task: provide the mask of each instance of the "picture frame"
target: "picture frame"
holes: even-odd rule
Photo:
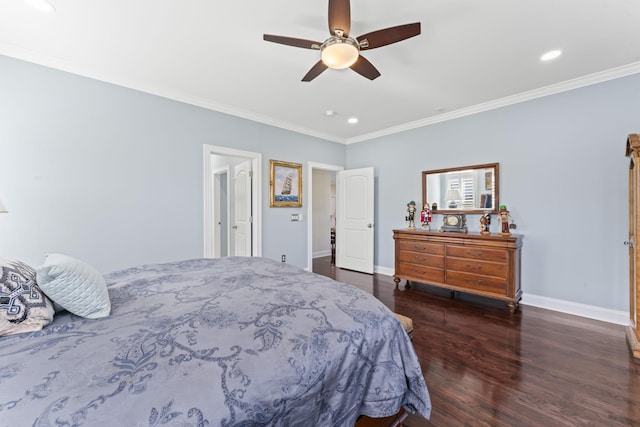
[[[491,191],[493,188],[492,182],[493,176],[494,175],[490,172],[485,172],[485,190]]]
[[[270,159],[270,207],[302,207],[302,164]]]

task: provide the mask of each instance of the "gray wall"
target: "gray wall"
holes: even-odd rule
[[[306,213],[307,179],[303,180],[303,209],[268,208],[269,158],[302,163],[305,175],[307,161],[351,167],[375,166],[376,177],[376,265],[383,269],[393,269],[392,229],[405,227],[404,218],[407,201],[421,199],[421,170],[495,162],[501,165],[501,203],[507,204],[524,238],[523,259],[523,283],[524,293],[623,311],[628,309],[628,254],[623,242],[627,237],[627,162],[623,151],[627,133],[640,132],[640,74],[357,144],[345,146],[85,78],[0,56],[0,196],[11,213],[0,215],[0,256],[11,256],[39,266],[47,252],[63,252],[85,259],[103,272],[138,264],[196,257],[203,255],[203,143],[263,153],[263,255],[276,259],[286,252],[288,262],[306,267],[306,221],[290,222],[290,213]],[[478,230],[477,215],[468,219],[472,230]]]
[[[307,264],[306,223],[289,222],[290,213],[301,210],[268,208],[269,158],[305,164],[309,161],[345,165],[345,146],[155,96],[0,56],[0,199],[8,206],[9,214],[0,214],[0,256],[18,258],[35,266],[42,265],[45,253],[60,252],[84,259],[103,272],[134,265],[203,256],[203,144],[216,145],[263,153],[263,255],[275,259],[285,252],[289,262],[302,266]]]
[[[537,295],[617,310],[628,311],[628,249],[622,244],[628,238],[628,162],[624,155],[627,134],[640,132],[640,74],[450,121],[348,146],[347,153],[347,169],[374,165],[377,179],[375,264],[380,267],[394,268],[392,229],[407,227],[403,219],[408,200],[421,200],[421,171],[425,170],[494,162],[500,162],[500,203],[507,205],[518,227],[517,232],[525,235],[522,256],[522,279],[524,295]],[[479,230],[479,216],[470,214],[468,221],[472,230]],[[495,214],[491,230],[499,230]],[[435,215],[436,226],[441,226],[441,216]]]

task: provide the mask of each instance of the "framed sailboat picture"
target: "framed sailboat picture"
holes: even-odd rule
[[[302,165],[297,163],[293,163],[274,160],[270,160],[270,207],[302,207]]]

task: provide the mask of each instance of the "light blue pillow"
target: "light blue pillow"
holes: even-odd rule
[[[62,254],[50,254],[46,256],[44,265],[36,269],[36,281],[41,290],[53,301],[72,313],[85,318],[94,319],[108,316],[110,314],[111,306],[106,283],[102,274],[88,264],[78,259]]]

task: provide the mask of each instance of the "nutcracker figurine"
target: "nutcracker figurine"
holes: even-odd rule
[[[499,212],[499,219],[501,223],[501,231],[499,234],[503,236],[507,236],[511,235],[510,229],[515,229],[517,225],[513,222],[513,218],[510,216],[510,212],[507,209],[505,205],[501,205]]]
[[[422,228],[426,230],[429,230],[430,226],[430,222],[432,221],[432,210],[429,204],[427,204],[429,203],[425,204],[422,211],[421,212],[421,218]]]
[[[491,214],[488,210],[484,215],[481,216],[480,221],[480,233],[483,235],[490,235]]]
[[[410,201],[407,205],[407,210],[408,214],[405,219],[409,224],[408,229],[410,230],[414,230],[415,228],[415,218],[416,206],[414,201]]]

